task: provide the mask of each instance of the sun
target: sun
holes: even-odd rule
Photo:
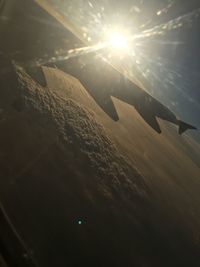
[[[129,52],[130,48],[130,44],[131,38],[130,32],[125,28],[121,26],[111,26],[111,25],[105,28],[104,29],[104,35],[103,33],[104,38],[103,38],[106,45],[109,49],[109,53],[113,55],[114,56],[121,55],[119,56],[125,55]]]
[[[119,50],[125,50],[128,46],[128,40],[126,36],[125,35],[125,34],[118,32],[114,32],[112,33],[111,33],[109,38],[109,42],[112,48]]]

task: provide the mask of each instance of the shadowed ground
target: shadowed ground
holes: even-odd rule
[[[199,176],[198,157],[194,163],[192,155],[199,155],[196,146],[187,136],[180,138],[174,129],[163,124],[163,135],[159,135],[146,124],[132,107],[114,99],[120,120],[116,123],[106,115],[90,96],[78,80],[57,69],[43,68],[45,74],[47,86],[43,87],[36,82],[21,69],[18,69],[18,76],[12,74],[4,79],[13,83],[7,84],[2,81],[1,102],[2,109],[0,126],[1,166],[1,194],[3,202],[14,224],[37,260],[39,266],[78,266],[190,266],[198,266],[200,262],[199,255]],[[77,220],[82,220],[82,225],[77,224]]]

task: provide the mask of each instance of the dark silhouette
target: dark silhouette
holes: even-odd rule
[[[5,210],[1,202],[0,204],[0,252],[1,256],[3,259],[3,261],[7,263],[5,266],[9,265],[7,266],[35,267],[37,266],[35,260],[29,251],[24,242],[12,223]]]

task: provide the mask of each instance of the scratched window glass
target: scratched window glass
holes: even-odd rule
[[[7,267],[17,266],[72,267],[94,266],[141,267],[200,266],[200,79],[200,0],[194,0],[42,0],[0,0],[0,266]]]

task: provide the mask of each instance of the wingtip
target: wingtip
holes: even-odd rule
[[[180,120],[178,122],[179,126],[179,130],[178,131],[179,135],[182,135],[185,131],[190,129],[191,130],[197,130],[197,127],[191,125],[184,122]]]

